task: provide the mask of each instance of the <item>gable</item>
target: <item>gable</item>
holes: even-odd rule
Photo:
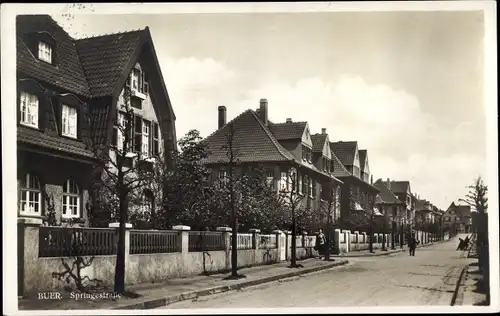
[[[366,174],[370,174],[369,162],[368,161],[368,157],[366,154],[365,160],[364,171]]]
[[[331,150],[329,145],[330,143],[327,135],[326,137],[326,141],[324,143],[322,152],[323,156],[324,156],[331,160],[332,159]]]
[[[308,145],[311,149],[313,146],[313,145],[312,141],[308,124],[306,124],[306,125],[303,132],[302,137],[301,139],[302,143]]]
[[[356,147],[354,155],[353,165],[356,167],[360,168],[360,163],[359,152],[357,146]]]

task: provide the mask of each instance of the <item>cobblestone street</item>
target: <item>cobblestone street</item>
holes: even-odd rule
[[[350,264],[343,267],[275,282],[238,291],[200,298],[193,301],[185,301],[170,305],[162,308],[214,308],[303,307],[352,306],[372,306],[383,305],[388,306],[435,305],[449,305],[462,269],[467,263],[463,253],[455,250],[457,246],[455,242],[447,242],[428,247],[417,249],[416,257],[409,256],[407,252],[378,257],[369,257],[349,258]]]

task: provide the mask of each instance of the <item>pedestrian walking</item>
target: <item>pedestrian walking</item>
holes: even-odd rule
[[[463,249],[464,241],[462,238],[459,238],[459,243],[456,250],[459,251],[457,250],[461,250]]]
[[[409,237],[408,241],[409,253],[410,256],[415,256],[415,253],[416,247],[419,243],[419,242],[416,238],[415,233],[412,233]]]
[[[325,247],[326,241],[325,235],[323,233],[322,229],[319,229],[319,231],[316,237],[314,250],[318,251],[319,255],[318,257],[321,259],[321,256],[324,255],[325,251]]]

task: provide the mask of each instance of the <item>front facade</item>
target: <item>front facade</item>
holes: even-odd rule
[[[359,150],[356,140],[347,142],[340,141],[330,143],[330,147],[334,156],[339,158],[334,161],[336,167],[334,173],[343,183],[341,189],[341,228],[356,230],[366,230],[371,220],[375,217],[383,215],[375,208],[376,197],[379,192],[377,188],[373,186],[368,164],[368,155],[366,150]]]
[[[408,231],[412,230],[415,224],[415,200],[412,195],[410,183],[409,181],[392,181],[388,178],[386,182],[389,189],[397,196],[399,200],[403,202],[405,206],[405,212],[406,212],[405,216],[401,217],[401,225],[407,227]]]
[[[246,167],[257,165],[266,169],[269,184],[273,186],[277,193],[285,195],[292,190],[290,186],[290,170],[295,170],[293,192],[302,198],[297,208],[309,208],[313,210],[323,210],[331,198],[333,208],[330,214],[334,221],[339,217],[338,202],[340,200],[339,179],[334,176],[334,158],[329,146],[328,135],[325,128],[319,133],[312,135],[307,122],[293,122],[290,118],[284,123],[272,123],[268,117],[268,104],[266,99],[261,99],[257,110],[248,110],[242,113],[228,123],[226,119],[226,107],[218,106],[218,129],[204,140],[208,146],[210,154],[205,163],[212,170],[214,178],[222,178],[227,177],[228,158],[226,150],[229,134],[233,140],[237,160],[234,172],[239,175]],[[319,214],[312,226],[318,225],[322,220],[321,215],[324,211],[312,212]]]
[[[471,232],[472,218],[471,207],[467,205],[459,205],[452,202],[448,208],[442,216],[443,222],[443,230],[448,231],[466,233]]]
[[[17,122],[19,217],[41,220],[50,213],[54,213],[56,218],[62,222],[71,219],[88,226],[89,192],[94,179],[92,171],[99,158],[98,148],[106,148],[101,154],[113,157],[112,149],[119,144],[120,136],[116,127],[120,119],[120,109],[123,102],[121,95],[124,87],[130,87],[131,95],[130,101],[134,114],[134,123],[133,151],[139,151],[146,157],[161,154],[167,163],[171,164],[176,141],[175,128],[175,118],[162,77],[148,28],[142,30],[76,40],[72,38],[48,15],[26,15],[17,17],[17,76],[18,110]]]
[[[384,231],[390,231],[394,235],[401,231],[402,227],[402,220],[400,220],[406,216],[405,204],[397,198],[397,196],[389,189],[388,184],[381,179],[378,179],[373,185],[380,190],[376,203],[376,207],[382,212],[384,221],[383,228]]]

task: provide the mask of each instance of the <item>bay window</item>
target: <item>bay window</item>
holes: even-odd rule
[[[20,213],[24,215],[41,215],[41,200],[41,188],[40,183],[37,177],[32,174],[28,173],[21,179],[20,188]]]
[[[62,109],[62,135],[65,136],[75,138],[77,137],[77,112],[76,108],[67,106],[63,104]]]
[[[63,206],[62,217],[67,218],[76,218],[80,217],[80,194],[79,189],[75,181],[69,178],[65,183],[63,190]]]
[[[21,91],[20,96],[20,123],[27,126],[34,127],[38,128],[38,121],[39,101],[36,95]]]

